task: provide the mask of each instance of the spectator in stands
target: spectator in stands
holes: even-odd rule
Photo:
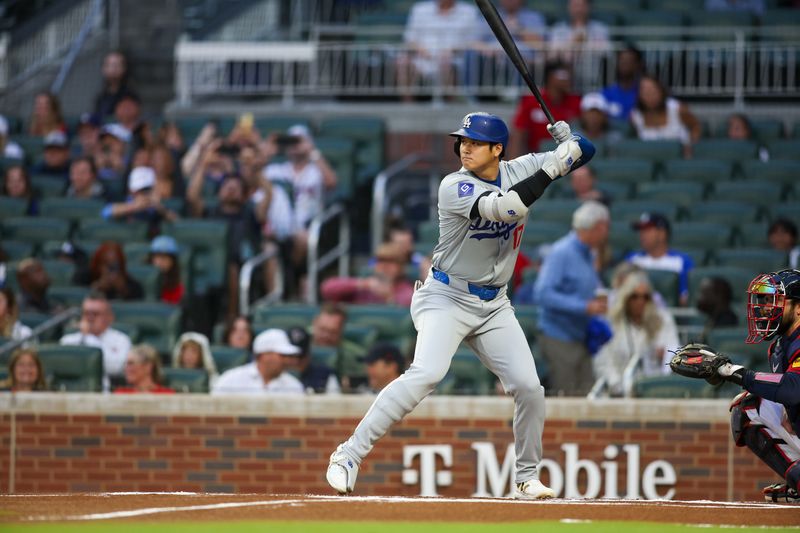
[[[183,185],[181,182],[180,177],[176,172],[176,163],[171,151],[165,144],[155,144],[149,150],[149,164],[155,172],[156,177],[154,191],[158,197],[162,199],[175,198],[181,198],[184,196]]]
[[[573,73],[581,86],[595,82],[599,71],[596,67],[603,55],[610,50],[610,45],[608,29],[602,22],[591,20],[591,0],[568,0],[568,20],[555,23],[549,33],[549,44],[551,56],[572,66]]]
[[[43,391],[47,390],[44,368],[37,352],[33,349],[27,348],[16,350],[12,355],[8,364],[8,378],[0,382],[0,391],[15,392],[26,392]]]
[[[162,220],[173,221],[177,219],[178,215],[163,205],[154,190],[156,177],[153,169],[148,167],[136,167],[131,171],[128,181],[128,187],[130,195],[125,202],[107,204],[102,210],[102,217],[107,220],[115,219],[131,222],[140,222],[148,224],[148,235],[152,236],[158,234]]]
[[[377,394],[403,373],[406,367],[405,359],[397,347],[389,343],[379,343],[372,346],[366,356],[360,359],[365,363],[365,367],[368,380],[367,384],[359,389],[359,392]]]
[[[754,137],[752,125],[749,119],[744,114],[738,113],[728,116],[727,127],[727,138],[733,140],[753,140]]]
[[[108,300],[138,300],[144,298],[144,291],[141,285],[128,274],[126,267],[126,258],[121,245],[113,241],[106,241],[99,246],[93,255],[90,264],[90,286],[92,290],[104,294]]]
[[[93,291],[82,301],[82,311],[77,332],[64,335],[60,340],[61,345],[81,345],[101,348],[103,355],[103,367],[104,371],[103,386],[105,391],[109,390],[112,383],[121,383],[124,376],[126,358],[131,346],[131,339],[124,333],[111,327],[115,319],[111,305],[103,293]]]
[[[78,145],[73,151],[73,156],[80,156],[93,157],[96,152],[99,148],[100,142],[100,123],[97,116],[87,112],[80,115],[76,131],[78,141]]]
[[[679,301],[681,305],[687,305],[689,297],[689,291],[688,278],[689,272],[694,266],[691,257],[684,253],[671,249],[669,243],[671,232],[670,223],[664,215],[656,212],[646,212],[631,226],[638,231],[642,250],[630,253],[625,259],[646,270],[664,270],[679,273]]]
[[[26,215],[30,216],[34,216],[38,214],[39,208],[38,200],[32,186],[30,175],[24,166],[20,164],[13,164],[6,168],[5,174],[2,186],[0,190],[0,195],[13,198],[20,198],[27,201]]]
[[[597,202],[589,201],[584,203],[573,213],[572,222],[573,231],[554,243],[551,250],[545,257],[534,287],[534,302],[541,307],[539,325],[542,334],[538,338],[542,353],[549,365],[551,390],[547,393],[554,395],[582,396],[588,393],[593,383],[592,362],[586,342],[588,325],[592,317],[604,315],[607,311],[607,298],[597,294],[602,285],[594,266],[592,254],[594,250],[604,245],[608,237],[610,218],[608,208]]]
[[[106,198],[105,188],[97,179],[97,171],[95,166],[94,159],[89,156],[79,156],[72,161],[70,165],[69,180],[70,184],[65,195],[71,198],[96,199],[102,200]]]
[[[795,269],[800,268],[800,245],[798,245],[798,229],[794,222],[784,217],[779,217],[772,222],[768,229],[768,239],[770,246],[774,249],[788,253],[789,267]]]
[[[583,166],[570,173],[570,188],[569,196],[581,201],[594,201],[602,203],[608,206],[611,200],[606,193],[596,188],[596,176],[593,170],[590,166]]]
[[[17,267],[17,278],[19,289],[19,308],[21,312],[34,312],[46,314],[55,313],[61,310],[61,306],[54,304],[46,294],[52,281],[40,261],[32,258],[27,258],[20,262]]]
[[[738,318],[731,308],[732,294],[732,288],[729,282],[723,278],[714,276],[702,278],[698,287],[696,308],[707,317],[702,337],[705,343],[708,339],[708,334],[714,329],[722,327],[734,327],[738,325]]]
[[[211,152],[216,152],[222,146],[223,141],[219,139],[218,123],[212,121],[205,124],[192,144],[181,159],[180,164],[181,173],[185,176],[192,176],[201,162],[212,142],[217,141],[215,148]],[[228,172],[232,171],[232,169],[223,169],[218,176],[213,176],[211,180],[215,183]]]
[[[33,108],[29,129],[29,134],[33,136],[44,137],[52,133],[59,132],[66,135],[67,130],[65,122],[62,115],[60,102],[54,94],[47,92],[41,92],[36,95]]]
[[[141,101],[135,93],[129,92],[124,92],[118,99],[114,109],[114,116],[117,124],[122,126],[132,137],[142,122],[141,113]]]
[[[640,79],[644,71],[644,63],[642,52],[634,46],[629,44],[617,53],[616,83],[602,89],[601,93],[607,103],[607,113],[612,120],[619,121],[628,121],[631,112],[635,107],[638,97]]]
[[[288,369],[297,373],[300,380],[307,392],[335,394],[342,392],[335,371],[323,363],[314,361],[311,356],[311,338],[308,332],[303,327],[292,327],[287,330],[288,339],[300,350],[298,354],[284,356],[284,361]]]
[[[209,384],[212,388],[218,377],[218,373],[216,365],[211,353],[209,342],[208,338],[203,334],[195,332],[186,332],[180,336],[172,352],[172,368],[199,369],[204,370],[208,373]]]
[[[680,346],[675,323],[668,311],[660,308],[653,302],[653,292],[652,287],[646,275],[640,272],[636,272],[627,276],[617,292],[617,296],[608,313],[613,332],[611,339],[599,349],[593,363],[596,378],[605,378],[610,393],[614,396],[623,395],[623,374],[633,356],[640,356],[642,361],[641,369],[636,375],[655,375],[667,372],[669,367],[664,365],[671,356],[670,351],[674,351]]]
[[[20,340],[25,339],[31,336],[31,329],[23,324],[18,320],[19,316],[19,312],[14,291],[7,287],[0,287],[0,338],[7,340]]]
[[[164,235],[160,235],[151,241],[150,249],[148,259],[148,263],[158,268],[161,274],[161,301],[170,304],[177,305],[181,303],[185,290],[181,277],[181,272],[178,254],[179,254],[179,248],[177,243],[173,237]]]
[[[413,102],[412,88],[419,83],[420,78],[431,79],[440,86],[451,86],[455,77],[455,70],[463,68],[463,56],[461,52],[479,33],[478,13],[475,7],[451,0],[417,1],[411,9],[404,33],[404,42],[410,52],[399,55],[397,62],[397,82],[405,102]]]
[[[748,12],[760,17],[763,13],[766,7],[765,0],[705,0],[705,9],[708,11],[741,11]]]
[[[7,120],[4,116],[0,115],[0,157],[4,157],[10,159],[15,159],[22,160],[25,156],[24,152],[20,146],[9,138],[9,125]]]
[[[602,94],[595,92],[588,93],[582,97],[580,107],[581,112],[580,121],[581,133],[589,139],[597,141],[604,140],[608,142],[615,142],[620,140],[622,136],[618,131],[610,131],[608,112],[608,104]]]
[[[124,371],[126,386],[115,388],[114,393],[128,394],[133,393],[170,394],[176,392],[172,389],[161,385],[163,379],[160,356],[154,348],[147,344],[140,344],[131,348],[126,357]]]
[[[186,149],[184,140],[180,130],[174,121],[164,121],[156,132],[156,143],[167,147],[172,153],[177,166],[181,156]]]
[[[251,323],[249,318],[243,315],[239,315],[227,323],[224,333],[224,343],[228,346],[245,350],[250,351],[254,335]]]
[[[107,120],[114,114],[116,106],[122,95],[126,94],[130,91],[128,80],[128,68],[127,59],[123,53],[119,51],[112,51],[105,56],[102,67],[103,87],[100,93],[96,96],[94,112],[99,118],[101,122]]]
[[[515,112],[513,133],[511,137],[511,154],[519,154],[539,151],[541,142],[552,139],[546,128],[548,120],[534,96],[528,95],[522,97]],[[545,82],[541,94],[556,121],[562,120],[569,121],[579,118],[581,97],[572,93],[572,78],[570,68],[562,62],[551,62],[546,65],[544,78]]]
[[[397,245],[386,243],[379,247],[376,254],[376,261],[373,274],[365,278],[345,277],[335,277],[325,280],[320,287],[322,298],[327,301],[363,304],[371,303],[410,306],[413,290],[413,284],[406,278],[405,269],[407,258],[406,252]]]
[[[669,96],[667,90],[661,82],[652,76],[645,75],[640,78],[639,91],[636,107],[631,113],[631,120],[639,138],[643,140],[678,140],[684,145],[684,157],[691,157],[691,144],[699,140],[701,133],[701,125],[698,119],[692,114],[687,105]]]
[[[76,285],[88,286],[90,278],[89,267],[89,257],[83,248],[70,241],[64,241],[58,249],[52,252],[52,258],[73,265],[74,269],[74,273],[72,277],[72,283]]]
[[[366,348],[344,337],[344,333],[347,315],[344,307],[339,304],[329,303],[323,303],[317,316],[313,319],[311,331],[312,335],[312,346],[324,346],[337,348],[339,360],[354,361],[366,354]],[[339,375],[342,390],[351,391],[351,381],[349,375]]]
[[[66,182],[69,176],[70,156],[69,142],[65,133],[57,131],[49,134],[44,138],[44,145],[42,161],[34,168],[34,173],[38,175],[44,175],[55,178],[62,179]]]
[[[300,350],[290,342],[285,331],[278,329],[268,329],[257,336],[253,343],[254,362],[228,370],[220,376],[212,390],[212,394],[234,394],[238,393],[263,394],[283,393],[288,394],[304,394],[304,387],[299,380],[286,371],[286,367],[283,356],[299,354]]]
[[[96,166],[98,170],[98,176],[101,180],[108,181],[121,180],[124,178],[126,165],[126,155],[131,137],[124,128],[116,124],[107,124],[101,128],[99,140],[100,144],[94,154]]]
[[[402,221],[394,220],[388,223],[384,242],[395,245],[402,251],[403,255],[406,259],[406,264],[414,266],[418,268],[422,265],[425,259],[425,255],[415,250],[415,241],[413,233]],[[375,261],[373,257],[372,265],[374,266]]]

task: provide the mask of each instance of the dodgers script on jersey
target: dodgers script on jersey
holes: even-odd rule
[[[438,206],[440,233],[439,240],[433,252],[432,263],[435,268],[450,275],[475,284],[498,287],[506,285],[512,276],[520,245],[526,218],[514,223],[495,222],[479,218],[469,219],[475,201],[485,192],[506,191],[519,182],[531,176],[541,168],[545,154],[528,154],[513,160],[500,162],[498,179],[492,182],[484,181],[462,167],[460,171],[447,175],[440,185],[438,193]]]

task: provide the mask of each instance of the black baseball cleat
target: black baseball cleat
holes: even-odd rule
[[[800,503],[800,494],[795,490],[788,487],[786,483],[777,483],[766,487],[762,491],[767,502],[784,503]]]

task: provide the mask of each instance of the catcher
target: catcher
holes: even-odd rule
[[[746,389],[731,402],[731,427],[736,446],[746,446],[786,481],[763,488],[765,500],[775,502],[800,502],[800,377],[800,270],[785,269],[778,272],[762,274],[753,279],[748,287],[747,316],[748,332],[747,343],[757,343],[763,340],[774,340],[767,351],[771,372],[757,372],[736,364],[727,357],[702,344],[689,344],[678,350],[670,363],[671,370],[688,377],[705,379],[714,386],[728,380]]]

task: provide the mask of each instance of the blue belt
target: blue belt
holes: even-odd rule
[[[502,287],[480,286],[476,285],[469,282],[465,282],[469,293],[479,297],[482,300],[487,301],[492,300],[497,296]],[[451,278],[447,273],[432,267],[432,271],[434,279],[447,285],[451,285]]]

